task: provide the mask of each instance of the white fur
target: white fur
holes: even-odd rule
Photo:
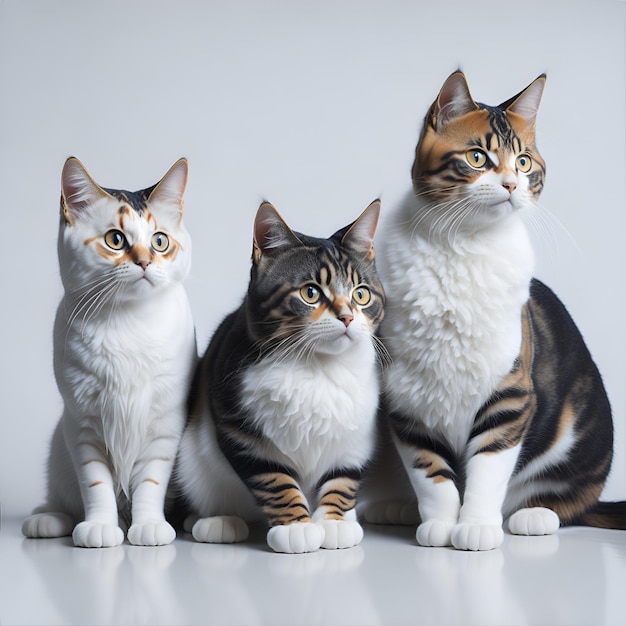
[[[486,402],[504,376],[510,371],[521,345],[521,310],[528,298],[534,263],[533,250],[517,209],[524,205],[524,185],[510,196],[491,172],[467,190],[478,210],[459,213],[458,220],[423,204],[412,192],[394,214],[380,237],[379,268],[387,295],[387,309],[381,332],[393,362],[384,372],[384,388],[390,408],[418,421],[447,440],[462,458],[467,458],[469,436],[477,410]],[[422,522],[416,534],[420,545],[453,545],[463,549],[481,550],[494,548],[502,542],[501,508],[518,451],[473,457],[467,465],[467,487],[463,507],[452,481],[433,482],[423,470],[413,470],[411,450],[399,443],[398,448],[418,498]]]
[[[73,532],[74,544],[87,547],[115,546],[124,540],[117,516],[125,517],[129,504],[131,523],[127,538],[134,544],[157,545],[171,542],[176,534],[163,516],[164,499],[185,418],[185,403],[189,380],[196,358],[195,336],[189,303],[182,283],[190,268],[191,241],[178,215],[153,207],[159,228],[168,232],[182,245],[174,261],[156,258],[145,270],[131,261],[115,265],[98,253],[95,247],[107,230],[116,226],[114,219],[120,202],[104,195],[88,208],[73,215],[72,224],[62,222],[59,238],[59,256],[65,295],[58,308],[54,333],[56,380],[64,402],[64,412],[54,435],[50,453],[47,502],[22,526],[26,536],[48,536]],[[124,231],[129,243],[149,247],[153,228],[132,210],[126,217]]]
[[[392,408],[422,421],[430,428],[440,432],[460,451],[465,446],[475,413],[489,397],[498,383],[510,370],[519,352],[521,341],[520,310],[528,298],[534,262],[533,252],[524,226],[517,213],[512,213],[491,227],[470,235],[459,233],[453,241],[428,239],[419,229],[412,230],[410,225],[419,209],[418,200],[411,193],[391,219],[381,238],[382,244],[379,266],[387,296],[387,309],[381,332],[394,362],[385,370],[385,389]]]

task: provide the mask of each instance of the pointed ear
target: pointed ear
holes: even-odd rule
[[[368,260],[372,260],[374,256],[373,242],[379,219],[381,206],[381,202],[377,199],[368,206],[365,210],[349,228],[342,237],[341,243],[356,252],[366,256]]]
[[[181,158],[171,167],[165,175],[155,186],[150,193],[147,203],[157,203],[161,206],[165,206],[177,214],[182,217],[184,205],[184,195],[187,183],[188,175],[188,163],[185,158]]]
[[[524,118],[530,125],[534,124],[545,85],[546,79],[546,74],[542,74],[527,87],[514,97],[501,104],[499,108],[501,108],[508,112],[517,114]]]
[[[298,237],[289,227],[272,204],[268,202],[263,202],[260,206],[255,217],[253,241],[253,260],[256,264],[262,255],[289,244],[301,243]]]
[[[61,186],[62,186],[61,203],[61,207],[67,222],[71,224],[79,217],[82,212],[95,203],[98,199],[111,196],[105,191],[94,181],[81,162],[76,157],[71,157],[66,160],[63,168]]]
[[[450,121],[462,115],[480,109],[471,96],[464,74],[460,70],[450,75],[443,85],[435,102],[431,108],[431,123],[437,131]]]

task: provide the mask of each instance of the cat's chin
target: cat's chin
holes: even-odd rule
[[[318,345],[316,349],[316,354],[327,356],[334,356],[342,354],[360,344],[359,337],[347,331],[338,336]]]

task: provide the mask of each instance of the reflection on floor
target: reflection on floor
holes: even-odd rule
[[[178,538],[173,545],[155,548],[125,546],[101,550],[74,548],[70,539],[28,540],[21,537],[19,519],[3,520],[0,536],[0,624],[325,624],[623,624],[626,613],[626,532],[575,528],[563,529],[555,536],[533,538],[506,536],[502,549],[481,553],[460,552],[452,549],[416,547],[411,527],[366,526],[363,544],[345,551],[322,551],[304,555],[273,554],[265,545],[263,529],[254,529],[250,541],[236,545],[206,545],[194,543],[188,536]]]

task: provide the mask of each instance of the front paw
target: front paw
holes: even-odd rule
[[[107,524],[91,521],[82,521],[73,530],[72,536],[75,546],[79,547],[94,548],[113,547],[121,545],[124,540],[124,534],[121,528],[113,524]]]
[[[560,521],[558,515],[550,509],[542,507],[532,507],[518,510],[508,519],[508,527],[511,533],[517,535],[526,535],[530,536],[549,535],[556,533],[560,525]]]
[[[248,537],[249,531],[247,524],[241,518],[234,516],[214,516],[210,517],[197,519],[192,525],[191,532],[196,541],[204,543],[233,543],[245,541]]]
[[[501,524],[480,524],[463,522],[454,526],[451,537],[452,545],[459,550],[484,551],[495,549],[502,544],[504,537],[504,533]]]
[[[271,527],[267,535],[267,542],[270,548],[276,552],[287,553],[303,553],[316,551],[321,547],[324,540],[325,530],[321,525],[311,522],[304,522]]]
[[[455,525],[452,521],[432,519],[422,523],[417,527],[416,537],[417,541],[420,546],[431,547],[442,547],[451,545],[451,533]]]
[[[152,546],[167,545],[173,542],[176,536],[174,528],[167,522],[163,520],[153,522],[137,523],[132,524],[128,532],[128,539],[131,544],[138,546]]]
[[[324,533],[324,538],[320,547],[327,549],[342,549],[354,547],[360,543],[363,537],[363,530],[360,524],[356,521],[344,520],[321,520],[316,523],[323,527]]]

